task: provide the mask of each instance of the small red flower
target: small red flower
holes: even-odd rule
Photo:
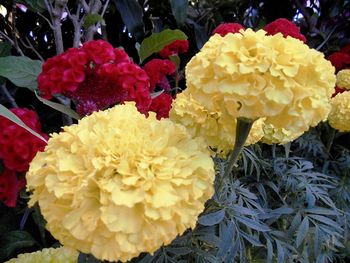
[[[349,66],[350,66],[350,54],[345,53],[341,52],[336,52],[328,56],[328,59],[336,69],[338,71]]]
[[[102,40],[98,40],[94,41],[89,41],[85,43],[84,44],[81,48],[81,50],[85,52],[87,55],[90,61],[91,61],[97,65],[98,65],[113,61],[115,60],[115,54],[113,46],[107,42]]]
[[[169,118],[169,111],[170,111],[173,98],[168,94],[164,93],[162,93],[153,99],[149,109],[149,111],[152,111],[156,113],[156,117],[159,121],[162,118]]]
[[[175,40],[170,44],[164,47],[159,53],[159,55],[163,58],[168,58],[171,56],[184,53],[188,52],[189,44],[188,40]]]
[[[0,117],[0,158],[8,169],[20,172],[24,172],[28,170],[30,163],[38,151],[43,151],[46,144],[41,140],[11,121],[3,117]],[[45,138],[49,137],[41,132],[41,126],[38,118],[35,112],[25,109],[16,108],[10,110],[15,114],[28,126],[40,134]]]
[[[267,35],[274,35],[278,33],[283,33],[281,34],[285,37],[289,36],[300,40],[304,42],[305,44],[306,40],[306,39],[304,35],[300,33],[300,29],[292,22],[284,18],[280,18],[268,24],[263,28],[267,33]]]
[[[16,205],[18,194],[20,190],[24,188],[26,184],[26,183],[24,176],[19,179],[17,178],[16,173],[15,171],[11,171],[11,170],[6,169],[0,173],[0,198],[4,203],[6,205],[9,207],[15,207]]]
[[[340,50],[340,52],[350,54],[350,43],[346,45]]]
[[[163,89],[168,92],[170,90],[170,86],[166,76],[174,74],[176,70],[176,65],[171,61],[169,60],[153,59],[144,65],[144,69],[148,75],[150,80],[150,87],[152,92],[156,87],[156,86],[160,86]]]
[[[216,34],[216,33],[221,35],[222,37],[229,33],[239,33],[239,30],[243,29],[244,31],[245,29],[241,24],[237,23],[223,23],[218,26],[213,30],[212,35]]]

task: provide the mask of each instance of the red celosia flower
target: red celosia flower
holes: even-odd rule
[[[149,106],[151,102],[149,87],[149,80],[147,74],[139,66],[134,63],[129,61],[116,64],[107,63],[98,68],[98,70],[94,71],[87,75],[86,81],[80,84],[78,89],[69,95],[77,105],[77,110],[80,115],[88,115],[97,110],[104,109],[115,104],[124,102],[125,101],[135,101],[139,111],[143,113],[147,112]]]
[[[171,56],[184,53],[188,52],[189,44],[188,40],[175,40],[170,44],[164,47],[159,53],[159,55],[163,58],[168,58]]]
[[[329,58],[328,59],[336,69],[338,71],[348,66],[350,66],[350,54],[348,54],[341,52],[336,52],[327,57]]]
[[[0,117],[0,159],[2,159],[5,166],[9,169],[20,172],[24,172],[28,170],[29,164],[32,160],[38,151],[42,151],[46,144],[41,140],[30,133],[21,127],[7,119],[3,117]],[[41,126],[36,113],[30,110],[26,109],[15,108],[10,110],[15,114],[28,126],[40,134],[45,138],[49,137],[41,132]]]
[[[217,34],[215,33],[222,35],[220,36],[224,36],[229,33],[238,33],[242,28],[243,30],[245,29],[241,24],[237,23],[225,23],[221,24],[213,30],[212,35]]]
[[[62,54],[51,59],[44,63],[43,72],[38,76],[39,89],[48,97],[55,93],[61,93],[73,100],[80,115],[86,115],[90,114],[94,111],[104,109],[115,104],[127,101],[135,101],[140,112],[146,113],[151,102],[149,78],[143,69],[131,61],[123,49],[118,48],[114,49],[110,44],[102,40],[86,42],[81,48],[74,48],[67,51]],[[75,61],[80,55],[81,61]],[[73,56],[75,63],[70,63]]]
[[[169,91],[170,87],[169,83],[166,77],[167,75],[171,75],[175,73],[176,69],[176,65],[171,61],[169,60],[153,59],[144,65],[144,69],[148,75],[150,80],[150,87],[152,92],[158,84],[158,86],[159,86],[166,91]]]
[[[292,22],[284,18],[280,18],[268,24],[263,28],[267,33],[269,35],[274,35],[278,33],[283,33],[281,34],[285,37],[289,36],[300,40],[304,42],[305,44],[306,40],[306,39],[304,35],[300,33],[300,29]]]
[[[4,203],[6,205],[9,207],[15,207],[16,205],[18,194],[21,189],[25,187],[26,183],[25,178],[23,177],[19,179],[17,178],[16,173],[15,171],[11,171],[11,170],[6,169],[0,173],[0,198]]]
[[[332,96],[333,97],[335,97],[337,94],[342,93],[348,90],[346,90],[346,89],[338,87],[338,86],[335,87],[335,91]]]
[[[156,117],[158,120],[162,118],[169,118],[169,112],[171,108],[172,101],[172,97],[169,94],[163,93],[153,99],[151,104],[149,110],[154,112],[156,113]]]
[[[346,45],[340,50],[340,52],[350,54],[350,43]]]

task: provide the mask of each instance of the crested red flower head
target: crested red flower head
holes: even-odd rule
[[[169,60],[153,59],[144,65],[144,69],[148,75],[150,80],[150,87],[152,92],[157,86],[158,86],[168,92],[170,90],[170,86],[166,76],[174,74],[176,70],[176,65],[171,61]]]
[[[241,24],[237,23],[223,23],[218,26],[213,30],[212,35],[217,34],[215,33],[222,35],[220,36],[224,36],[229,33],[238,33],[242,28],[243,30],[245,29]]]
[[[44,150],[46,143],[11,121],[5,118],[0,116],[0,158],[8,169],[20,172],[25,172],[28,170],[29,164],[38,151]],[[15,114],[29,127],[43,136],[45,138],[49,137],[45,134],[41,133],[41,126],[38,118],[35,112],[27,109],[15,108],[10,110]]]
[[[165,118],[169,118],[169,111],[170,111],[173,98],[168,94],[164,93],[162,93],[153,99],[151,104],[149,110],[155,112],[156,114],[156,118],[158,119]]]
[[[68,50],[60,55],[50,59],[44,63],[42,72],[38,78],[38,87],[45,97],[49,98],[56,93],[60,93],[72,99],[76,106],[77,112],[83,116],[91,114],[94,111],[104,109],[119,103],[126,101],[135,101],[140,112],[146,113],[151,102],[149,78],[143,69],[130,60],[130,59],[123,49],[117,48],[114,49],[109,43],[101,40],[87,42],[80,48],[73,48]]]
[[[349,67],[350,67],[350,54],[349,54],[342,52],[338,51],[340,52],[335,52],[328,56],[328,59],[336,69],[336,71],[338,71],[344,68]]]
[[[15,171],[7,170],[9,169],[4,169],[0,174],[0,200],[2,200],[6,206],[11,207],[15,207],[16,205],[18,194],[20,190],[24,188],[26,184],[25,177],[17,178],[16,173]]]
[[[306,39],[304,35],[300,33],[300,29],[292,22],[287,19],[283,18],[280,18],[268,24],[263,28],[267,33],[269,35],[274,35],[278,33],[280,33],[285,37],[289,36],[300,40],[304,42],[305,44],[306,40]]]
[[[163,58],[168,58],[171,56],[180,54],[188,52],[189,44],[188,40],[175,40],[170,44],[164,47],[159,53],[159,55]]]

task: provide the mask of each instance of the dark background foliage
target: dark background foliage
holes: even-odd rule
[[[132,262],[234,262],[320,262],[345,261],[349,254],[350,184],[349,180],[350,162],[349,135],[337,133],[326,124],[322,124],[291,144],[284,146],[270,146],[259,144],[245,149],[231,179],[225,182],[223,190],[219,191],[209,203],[195,230],[186,232],[169,246],[162,248],[153,255],[142,255]],[[103,17],[85,16],[83,26],[84,34],[96,23],[101,23],[101,32],[94,35],[94,39],[106,39],[115,46],[122,46],[135,62],[139,62],[137,47],[145,37],[165,29],[180,29],[185,32],[190,42],[190,51],[181,57],[181,68],[205,43],[215,27],[224,22],[237,22],[257,30],[273,20],[283,17],[296,22],[308,41],[308,45],[321,51],[328,55],[350,42],[350,0],[200,0],[186,1],[172,0],[168,1],[150,0],[111,0]],[[7,17],[0,16],[0,29],[6,36],[0,34],[0,56],[15,55],[24,55],[34,59],[44,60],[56,54],[54,34],[46,20],[50,17],[43,0],[1,0],[0,4],[8,9]],[[58,244],[44,228],[44,222],[37,207],[30,209],[26,207],[27,195],[23,192],[16,208],[11,210],[0,203],[0,262],[20,253],[31,251]],[[17,87],[1,78],[0,84],[5,85],[19,107],[34,108],[39,114],[45,132],[57,131],[64,122],[61,114],[42,104],[30,90]],[[74,42],[75,28],[68,16],[61,21],[64,49],[72,47]],[[68,4],[69,11],[81,17],[85,14],[77,9],[79,2],[72,0]],[[0,103],[11,108],[11,101],[0,91]],[[94,262],[91,257],[84,255],[80,257],[80,262]],[[217,159],[218,175],[222,173],[223,163]],[[29,9],[25,12],[15,4],[25,4]],[[185,88],[185,82],[180,82],[181,88]]]

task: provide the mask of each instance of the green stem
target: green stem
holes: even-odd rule
[[[254,122],[255,121],[250,119],[239,117],[241,118],[237,118],[236,135],[235,143],[233,151],[230,153],[227,161],[227,165],[226,170],[225,168],[224,178],[227,178],[230,174],[243,148],[252,126]]]

